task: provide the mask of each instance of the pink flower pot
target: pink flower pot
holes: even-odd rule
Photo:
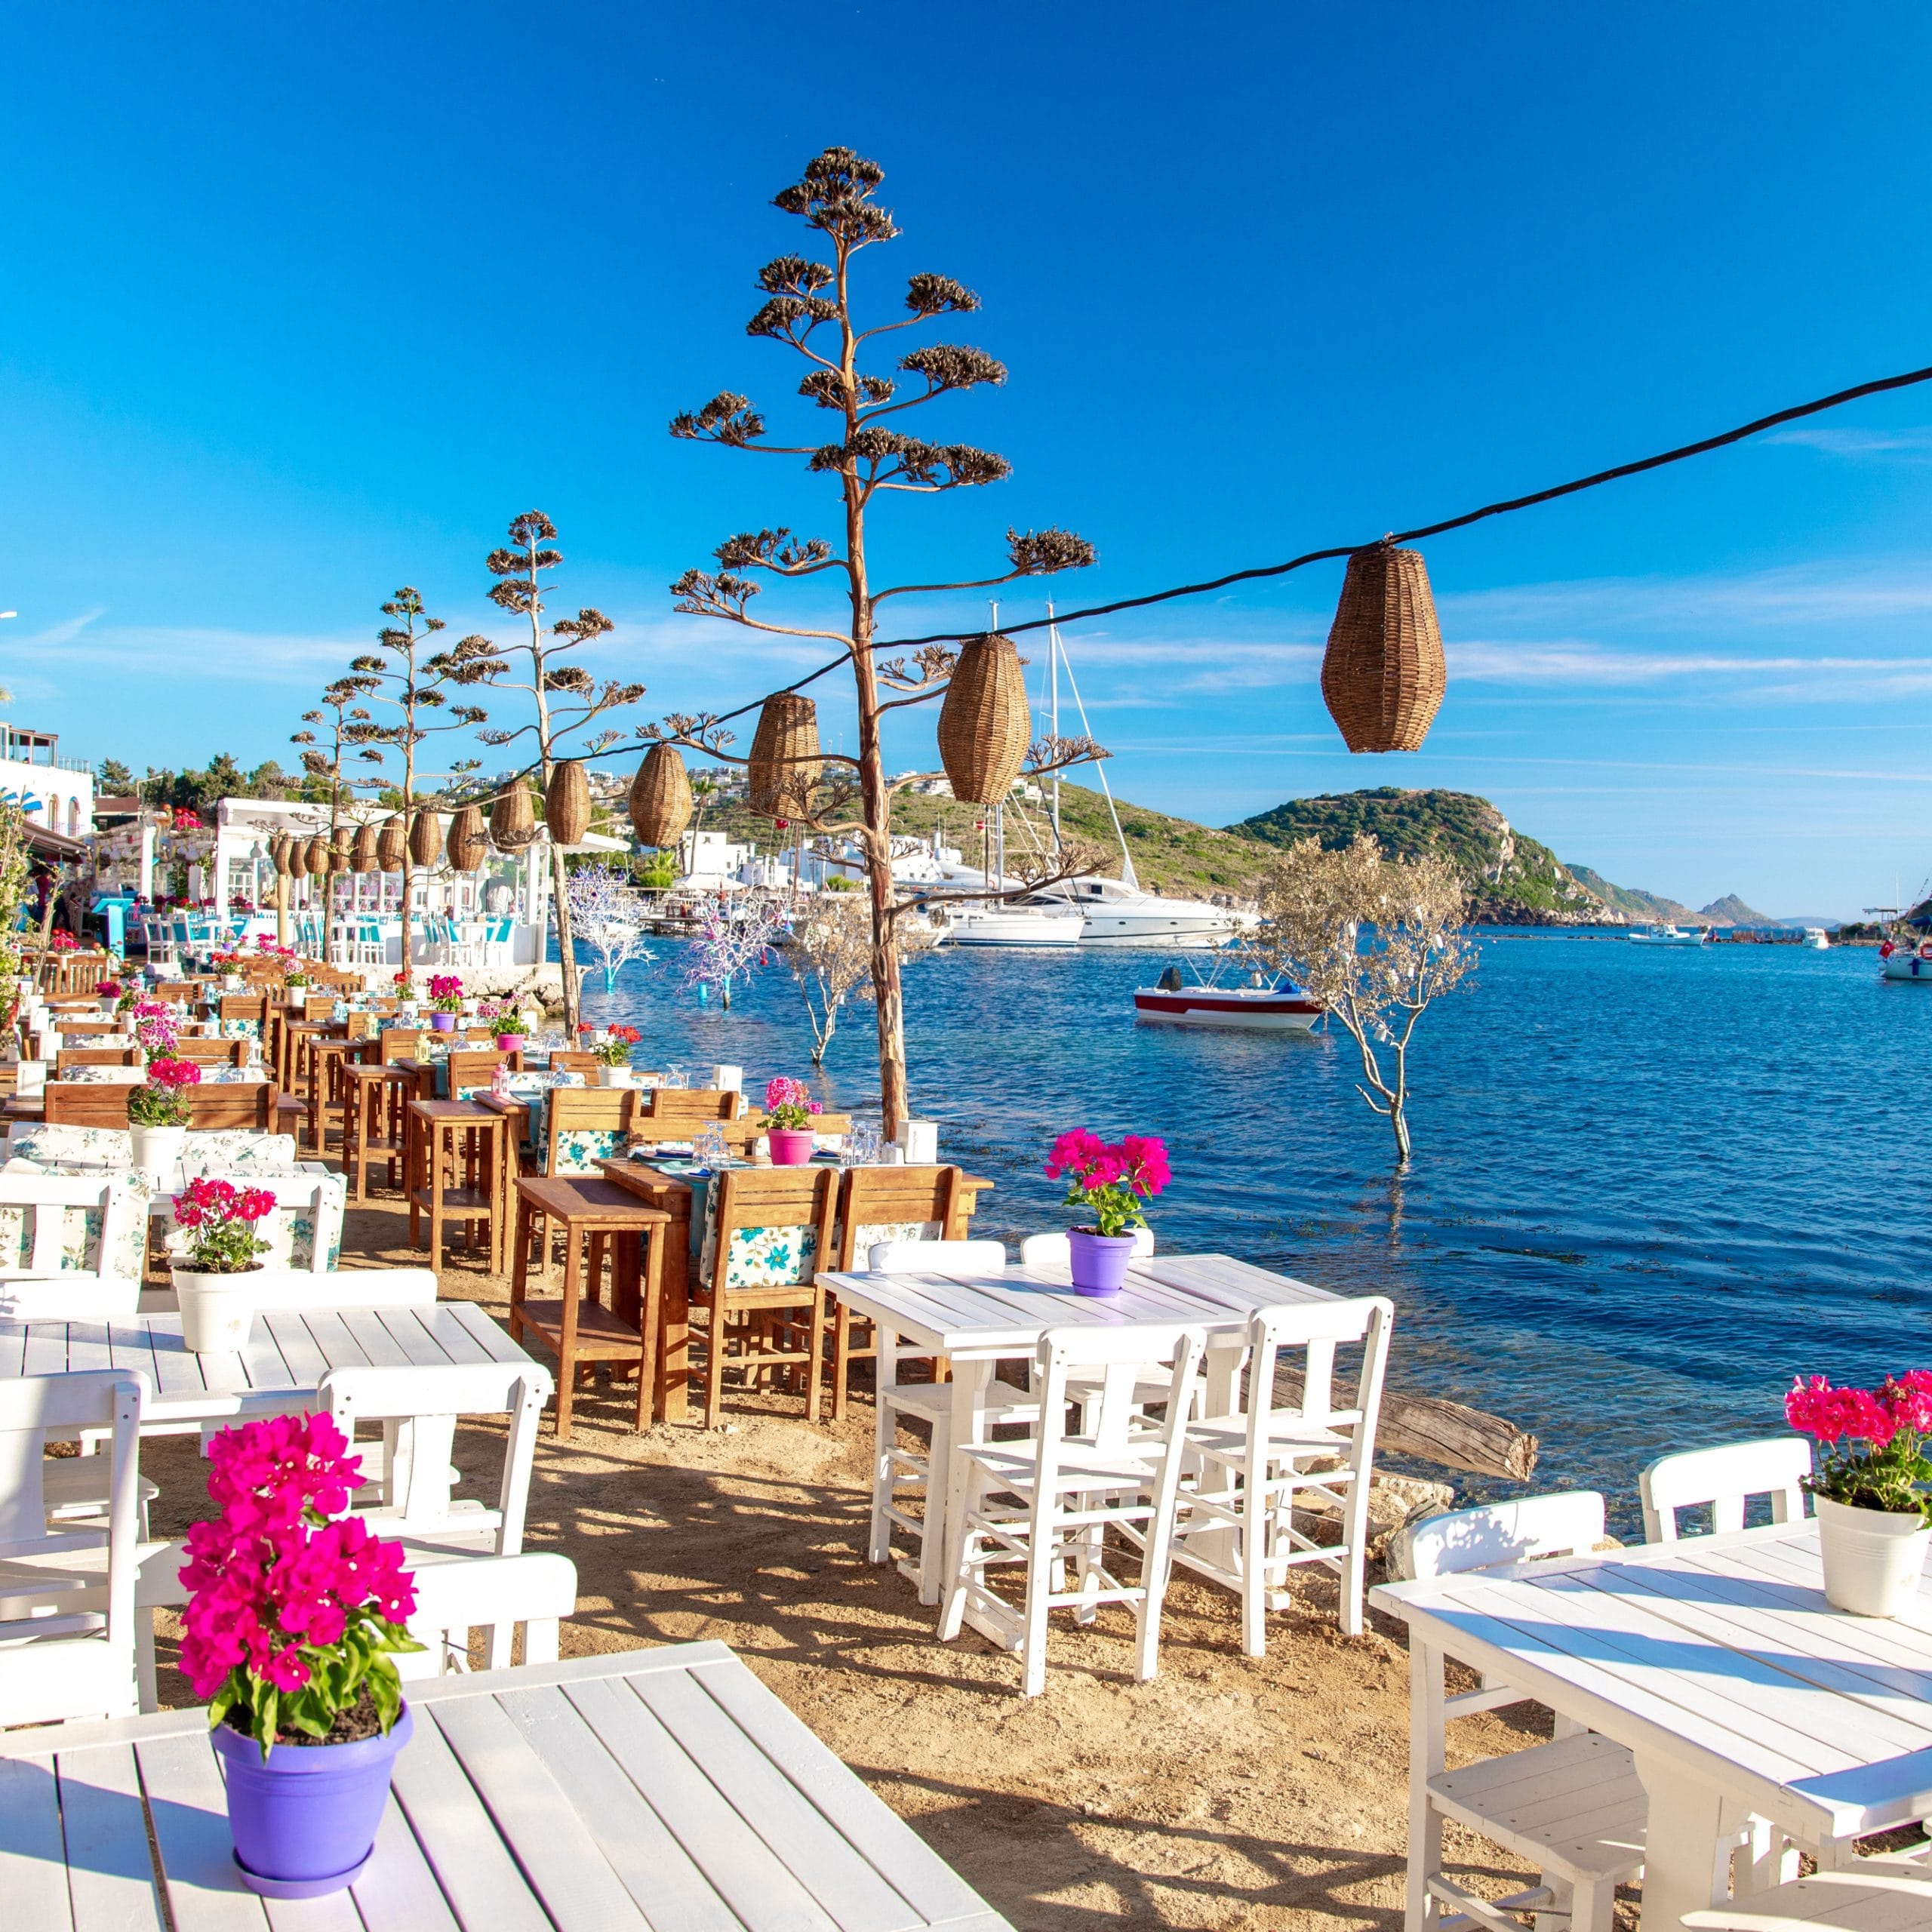
[[[519,1033],[499,1033],[495,1037],[495,1046],[500,1051],[508,1052],[521,1052],[525,1045],[525,1037]]]
[[[768,1133],[771,1161],[774,1165],[794,1166],[808,1163],[815,1149],[815,1135],[809,1130],[772,1128]]]
[[[1074,1292],[1084,1296],[1105,1296],[1118,1293],[1124,1284],[1134,1247],[1133,1235],[1108,1237],[1086,1229],[1069,1229],[1072,1284]]]

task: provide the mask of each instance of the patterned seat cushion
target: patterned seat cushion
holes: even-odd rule
[[[8,1146],[9,1155],[33,1160],[47,1166],[65,1160],[106,1161],[124,1164],[131,1163],[131,1136],[126,1129],[37,1124],[23,1130],[17,1130]]]
[[[811,1226],[746,1227],[733,1231],[726,1266],[725,1284],[727,1290],[809,1284],[816,1270],[817,1229]],[[701,1277],[709,1285],[715,1260],[715,1243],[708,1243]]]
[[[252,1129],[190,1130],[185,1141],[184,1158],[225,1171],[269,1175],[291,1174],[296,1170],[296,1145],[293,1135],[266,1134]]]
[[[602,1160],[617,1158],[624,1152],[627,1135],[620,1128],[561,1129],[555,1138],[554,1163],[548,1171],[558,1175],[595,1175]]]

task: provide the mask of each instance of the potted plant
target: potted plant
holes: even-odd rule
[[[457,1015],[462,1004],[462,980],[455,974],[432,974],[428,983],[432,1009],[431,1024],[438,1032],[455,1030]]]
[[[223,990],[231,992],[238,989],[242,977],[242,963],[241,954],[233,952],[217,952],[212,955],[212,963]]]
[[[1827,1600],[1838,1608],[1866,1617],[1896,1617],[1915,1598],[1932,1534],[1932,1463],[1924,1454],[1924,1437],[1932,1433],[1932,1371],[1915,1370],[1875,1389],[1832,1388],[1824,1377],[1795,1380],[1784,1404],[1788,1422],[1820,1444],[1817,1472],[1804,1481],[1816,1505]]]
[[[158,1186],[164,1183],[168,1170],[181,1158],[192,1112],[188,1089],[199,1083],[199,1068],[194,1062],[161,1057],[149,1058],[143,1082],[131,1088],[127,1099],[133,1164]]]
[[[411,973],[405,970],[394,975],[393,983],[399,1014],[412,1020],[417,1014],[419,1004],[418,992]]]
[[[308,973],[297,966],[290,969],[285,976],[284,986],[285,1001],[288,1008],[299,1011],[303,1008],[311,982]]]
[[[185,1255],[174,1262],[173,1276],[186,1346],[196,1353],[233,1352],[245,1346],[252,1320],[254,1297],[246,1277],[260,1266],[256,1257],[269,1247],[256,1233],[256,1223],[275,1209],[274,1193],[257,1188],[239,1189],[226,1180],[203,1177],[192,1180],[173,1201],[175,1223],[189,1235]]]
[[[598,1061],[598,1084],[605,1087],[621,1087],[630,1084],[630,1050],[641,1040],[639,1030],[624,1025],[610,1026],[591,1050]]]
[[[810,1122],[822,1109],[820,1103],[812,1097],[803,1081],[786,1076],[777,1076],[768,1082],[764,1093],[770,1155],[774,1165],[801,1165],[809,1161],[814,1151],[815,1137]]]
[[[1134,1244],[1133,1230],[1147,1226],[1140,1202],[1163,1191],[1171,1177],[1164,1144],[1156,1137],[1128,1135],[1112,1146],[1086,1129],[1063,1133],[1056,1141],[1043,1169],[1047,1177],[1066,1180],[1066,1206],[1091,1213],[1093,1223],[1069,1229],[1072,1287],[1076,1293],[1092,1296],[1117,1293],[1124,1283]]]
[[[96,990],[103,1013],[112,1015],[118,1010],[123,992],[122,984],[114,979],[103,979],[97,983]]]
[[[265,1419],[221,1431],[208,1443],[209,1493],[221,1513],[189,1528],[181,1579],[189,1593],[180,1661],[196,1697],[208,1700],[213,1745],[222,1759],[234,1856],[244,1884],[270,1897],[315,1897],[347,1887],[366,1866],[388,1796],[393,1761],[413,1730],[392,1654],[420,1649],[404,1627],[416,1598],[401,1544],[377,1539],[361,1519],[346,1514],[361,1464],[330,1417],[307,1414]]]

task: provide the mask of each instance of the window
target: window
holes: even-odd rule
[[[67,809],[67,833],[71,837],[78,837],[79,832],[79,801],[77,797],[69,800]]]

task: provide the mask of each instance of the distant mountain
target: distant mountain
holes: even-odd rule
[[[1675,900],[1641,890],[1617,886],[1589,867],[1571,863],[1567,866],[1570,873],[1607,907],[1636,921],[1676,923],[1694,921],[1698,916]]]
[[[1481,923],[1576,924],[1622,921],[1543,844],[1515,831],[1494,804],[1478,796],[1441,789],[1412,791],[1384,788],[1292,800],[1226,828],[1232,834],[1281,848],[1312,836],[1326,849],[1339,849],[1360,835],[1373,834],[1392,854],[1408,859],[1428,853],[1454,864],[1469,884],[1473,918]]]
[[[1712,924],[1727,925],[1747,925],[1781,924],[1786,922],[1755,911],[1734,894],[1727,895],[1703,907],[1697,916]]]

